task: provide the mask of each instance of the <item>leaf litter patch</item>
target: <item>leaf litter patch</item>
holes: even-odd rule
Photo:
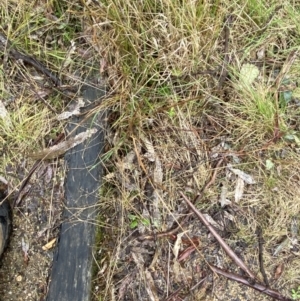
[[[259,182],[259,175],[255,169],[249,174],[247,164],[243,163],[243,157],[234,152],[229,143],[210,148],[212,152],[207,152],[199,138],[199,132],[182,114],[180,121],[182,128],[174,131],[168,119],[162,120],[157,126],[159,130],[140,134],[141,139],[132,136],[134,149],[129,150],[127,154],[116,158],[116,166],[111,166],[112,172],[108,172],[104,178],[108,185],[112,185],[118,188],[119,194],[114,195],[110,200],[117,207],[116,212],[107,217],[106,241],[101,249],[105,255],[101,263],[95,286],[98,291],[102,289],[102,279],[112,279],[106,297],[121,300],[217,300],[220,291],[226,291],[226,300],[231,300],[233,295],[239,295],[240,300],[270,300],[270,297],[262,295],[268,291],[260,275],[260,263],[256,227],[267,200],[261,193],[263,188]],[[223,249],[206,227],[192,214],[184,200],[180,195],[181,192],[189,196],[201,212],[205,212],[205,217],[236,254],[255,274],[255,279],[263,285],[258,292],[236,282],[230,282],[229,289],[224,278],[218,277],[211,272],[209,265],[217,267],[234,274],[240,274],[240,270],[226,255]],[[270,295],[276,294],[272,289],[284,290],[284,286],[275,281],[280,277],[278,273],[274,274],[273,267],[268,265],[268,274],[271,280]],[[275,251],[276,242],[273,242],[265,252]],[[118,143],[116,132],[110,143]],[[112,246],[110,241],[115,241],[116,245]]]
[[[47,291],[48,274],[51,267],[54,248],[62,216],[64,191],[63,187],[64,183],[64,174],[61,168],[62,160],[55,162],[42,162],[26,187],[21,203],[14,209],[13,222],[13,229],[8,248],[4,254],[1,261],[0,278],[1,280],[0,293],[3,300],[13,301],[18,300],[41,300],[45,298]],[[28,170],[27,167],[30,164],[24,162],[24,166],[16,170],[12,167],[8,167],[6,171],[6,178],[11,187],[15,187],[18,180],[10,175],[17,175],[22,179]]]

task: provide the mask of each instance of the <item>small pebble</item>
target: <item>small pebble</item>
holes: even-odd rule
[[[18,282],[21,282],[22,280],[22,276],[20,275],[19,274],[16,278],[17,283]]]

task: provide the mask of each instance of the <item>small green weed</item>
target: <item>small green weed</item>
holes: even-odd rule
[[[128,217],[130,221],[130,225],[129,225],[131,229],[135,229],[139,224],[140,223],[144,225],[145,226],[149,226],[150,224],[149,220],[144,218],[141,218],[135,215],[131,214],[129,214]]]
[[[292,289],[291,293],[293,301],[294,300],[300,300],[300,287],[299,285],[297,289]]]

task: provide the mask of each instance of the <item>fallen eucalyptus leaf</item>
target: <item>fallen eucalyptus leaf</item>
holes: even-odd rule
[[[181,232],[183,233],[178,234],[172,251],[173,251],[174,256],[177,260],[179,252],[181,246],[182,238],[182,237],[185,233],[186,232]]]
[[[231,164],[228,164],[227,167],[230,171],[242,179],[245,183],[250,184],[255,184],[256,182],[250,175],[238,169],[234,169]]]
[[[30,157],[37,160],[40,159],[51,159],[56,158],[62,155],[68,150],[83,142],[97,132],[97,129],[93,128],[89,129],[84,132],[80,133],[79,134],[53,146],[42,150],[42,151],[38,152],[28,155]]]
[[[29,245],[28,237],[27,236],[23,236],[25,237],[22,237],[21,244],[24,257],[24,262],[27,263],[29,259],[28,257]]]
[[[282,263],[278,265],[275,270],[274,278],[275,280],[279,279],[282,274],[282,273],[284,269],[284,264]]]
[[[221,205],[222,208],[226,206],[231,204],[231,201],[226,198],[227,196],[227,188],[226,183],[223,183],[221,190],[220,200],[219,201]]]
[[[238,177],[237,179],[235,191],[235,202],[238,203],[241,199],[243,195],[244,189],[244,180],[242,178]]]
[[[74,115],[76,116],[80,114],[80,108],[84,107],[84,102],[82,98],[80,98],[79,97],[78,102],[73,109],[74,110],[68,111],[63,112],[57,116],[57,120],[59,120],[59,121],[67,119]]]

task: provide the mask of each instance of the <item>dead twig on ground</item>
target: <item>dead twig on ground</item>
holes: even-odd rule
[[[212,265],[210,265],[211,270],[216,273],[220,275],[224,276],[229,279],[243,284],[256,290],[273,298],[282,301],[292,301],[292,299],[285,297],[281,294],[278,292],[258,283],[254,282],[251,281],[253,280],[248,280],[244,278],[239,275],[229,272],[223,270]]]
[[[14,208],[15,206],[20,204],[22,199],[24,195],[24,193],[22,196],[22,193],[24,189],[30,180],[32,176],[40,164],[42,160],[37,160],[32,167],[29,172],[25,179],[23,180],[19,189],[14,199],[12,207]]]
[[[41,63],[34,58],[20,52],[14,48],[13,49],[12,44],[4,34],[0,33],[0,49],[7,50],[8,56],[16,60],[21,60],[26,63],[32,66],[38,71],[49,77],[52,82],[57,86],[61,86],[61,82],[59,78],[56,76],[48,69]]]
[[[225,39],[224,46],[224,58],[220,76],[219,81],[219,88],[222,88],[224,83],[226,80],[228,76],[228,66],[230,58],[229,55],[229,49],[230,31],[230,27],[232,24],[233,20],[233,16],[231,15],[229,15],[226,19],[225,23],[224,32],[224,41]]]
[[[262,230],[260,226],[258,226],[256,232],[258,240],[259,254],[259,262],[261,274],[263,275],[264,282],[267,287],[269,287],[269,282],[264,268],[263,259],[263,243]]]
[[[255,277],[254,273],[250,271],[250,270],[245,264],[234,252],[226,243],[221,237],[209,223],[204,216],[185,195],[181,192],[180,193],[181,195],[184,199],[190,208],[197,216],[201,221],[208,229],[211,233],[216,239],[230,258],[243,270],[248,274],[250,278],[255,279]]]
[[[283,296],[278,292],[268,288],[268,287],[260,284],[255,281],[255,275],[245,264],[234,252],[226,243],[221,237],[209,223],[204,216],[181,191],[180,194],[184,199],[191,209],[197,216],[201,221],[209,230],[219,243],[230,258],[243,270],[247,273],[250,279],[248,280],[238,275],[231,273],[210,265],[210,267],[214,272],[222,275],[230,279],[244,284],[259,291],[272,297],[278,300],[285,301],[290,301],[291,299]],[[267,285],[268,281],[264,279]]]

